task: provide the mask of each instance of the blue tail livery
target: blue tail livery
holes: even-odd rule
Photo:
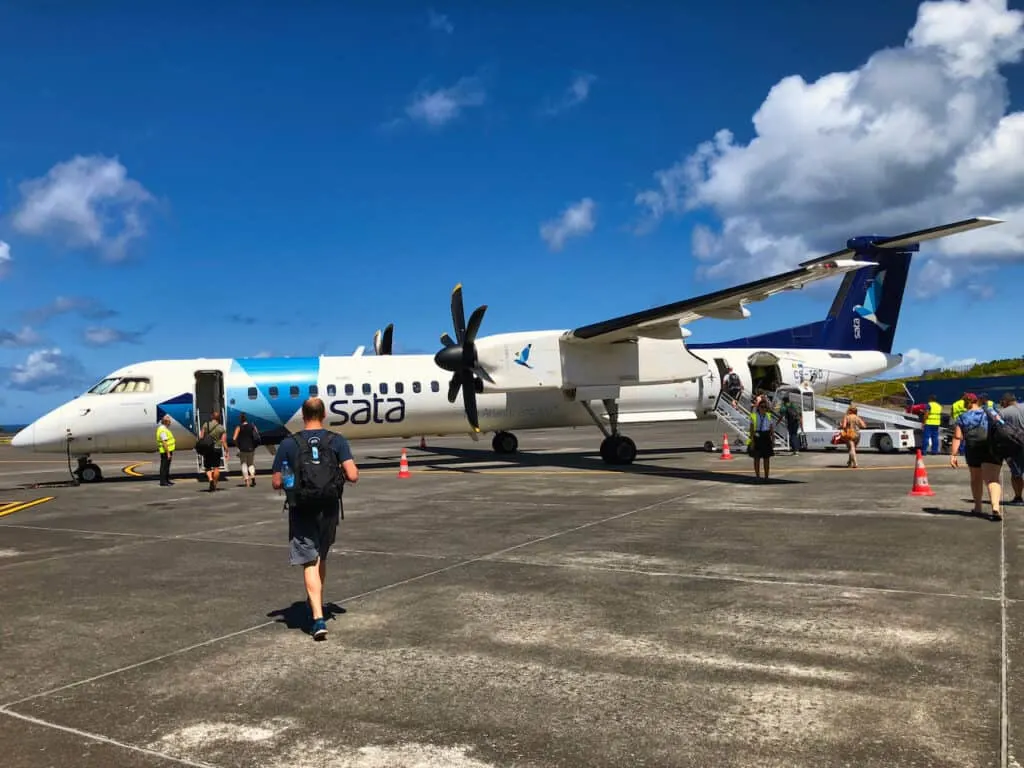
[[[877,265],[846,273],[825,319],[794,327],[724,342],[686,345],[691,349],[726,347],[819,349],[856,351],[867,350],[891,353],[896,329],[909,272],[912,252],[918,250],[916,245],[898,251],[872,248],[870,244],[877,236],[852,239],[848,245],[856,254],[857,260],[872,261]]]

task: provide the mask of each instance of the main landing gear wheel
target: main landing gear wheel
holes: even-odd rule
[[[627,465],[633,462],[637,454],[637,448],[633,440],[623,435],[613,434],[603,440],[600,447],[600,453],[603,460],[607,463],[613,465]]]
[[[516,452],[518,447],[518,440],[516,436],[509,432],[500,431],[496,433],[492,440],[492,447],[495,452],[501,454],[511,454]]]

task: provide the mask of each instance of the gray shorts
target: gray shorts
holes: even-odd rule
[[[1012,458],[1008,458],[1006,461],[1011,473],[1011,477],[1016,478],[1024,476],[1024,455]]]
[[[331,547],[335,541],[337,527],[339,520],[340,504],[334,503],[320,509],[298,510],[289,506],[290,564],[295,565],[304,565],[312,563],[319,559],[326,560]]]

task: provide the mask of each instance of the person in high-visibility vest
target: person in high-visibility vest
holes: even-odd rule
[[[160,455],[160,486],[167,486],[174,485],[170,478],[170,467],[176,445],[175,438],[169,427],[172,418],[165,413],[156,431],[157,444]]]
[[[967,410],[965,399],[968,393],[965,392],[960,399],[954,402],[951,407],[951,414],[950,425],[955,428],[955,425],[960,416]],[[959,455],[964,455],[965,446],[965,442],[961,440],[959,452]]]
[[[924,453],[929,453],[936,456],[940,452],[939,439],[939,428],[941,424],[942,407],[937,398],[934,394],[929,397],[928,408],[924,416]]]

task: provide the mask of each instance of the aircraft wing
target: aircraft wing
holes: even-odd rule
[[[680,337],[679,326],[704,317],[720,319],[741,319],[749,316],[744,304],[763,300],[779,292],[798,289],[811,282],[865,267],[875,266],[875,262],[824,258],[797,269],[701,296],[576,328],[567,334],[569,340],[607,342],[621,341],[645,337],[670,339]]]
[[[856,260],[857,249],[848,248],[801,263],[797,269],[701,296],[576,328],[565,335],[569,341],[610,343],[646,337],[667,339],[680,338],[679,327],[704,317],[715,319],[742,319],[749,316],[745,304],[763,300],[779,292],[798,289],[811,282],[874,265],[878,262]],[[860,249],[894,249],[1002,222],[996,218],[976,217],[932,228],[890,237],[855,238]]]

